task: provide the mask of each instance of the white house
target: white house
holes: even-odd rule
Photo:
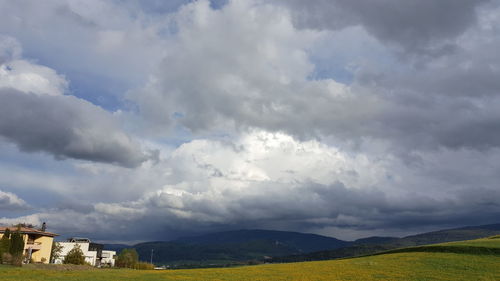
[[[116,266],[115,265],[115,261],[116,251],[107,250],[103,250],[102,253],[101,265],[108,265],[112,267]]]
[[[77,245],[79,246],[83,253],[85,257],[85,261],[93,266],[103,266],[105,265],[114,266],[116,253],[115,251],[103,250],[103,244],[92,243],[89,239],[85,238],[71,238],[64,242],[58,242],[62,247],[61,253],[59,258],[55,260],[55,264],[61,264],[68,253]]]

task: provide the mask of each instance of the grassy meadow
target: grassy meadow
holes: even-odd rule
[[[458,246],[464,246],[481,247],[485,247],[495,249],[500,249],[500,235],[495,236],[481,239],[469,240],[465,241],[451,242],[439,244],[435,245],[437,246],[445,246],[449,245]]]
[[[19,268],[4,266],[0,266],[0,279],[4,281],[25,280],[62,280],[66,281],[81,280],[143,280],[147,281],[166,280],[423,280],[500,280],[500,256],[494,252],[475,251],[470,249],[474,247],[500,249],[500,239],[484,239],[447,243],[428,246],[421,252],[413,250],[409,252],[402,252],[338,260],[280,264],[270,264],[230,268],[191,269],[187,270],[143,271],[138,270],[110,269],[68,270],[54,266],[43,269],[36,269],[28,267]],[[455,250],[463,247],[461,252],[457,253],[427,250],[432,247],[444,247],[453,245]]]

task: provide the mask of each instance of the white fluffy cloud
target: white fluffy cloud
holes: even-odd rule
[[[29,207],[27,203],[23,200],[14,194],[9,192],[5,192],[0,190],[0,210],[5,211],[3,212],[12,211],[24,210]]]
[[[162,39],[159,33],[165,33],[163,29],[168,30],[168,21],[166,17],[151,18],[143,14],[141,10],[127,3],[129,1],[77,0],[64,1],[52,0],[42,2],[26,0],[18,1],[8,1],[1,0],[0,7],[3,15],[0,19],[0,32],[17,38],[24,46],[25,52],[31,56],[35,56],[50,64],[52,68],[74,74],[74,78],[89,82],[105,77],[107,82],[123,84],[129,87],[138,87],[147,77],[159,57],[163,52]]]
[[[62,95],[67,89],[68,84],[66,80],[55,72],[53,69],[46,67],[34,64],[24,60],[13,60],[0,65],[0,88],[12,88],[24,92],[42,95]]]
[[[82,99],[69,95],[65,95],[68,83],[66,79],[58,74],[52,69],[16,57],[20,51],[16,51],[18,44],[11,44],[13,38],[6,38],[7,44],[1,44],[7,50],[1,52],[7,54],[14,54],[14,58],[5,56],[5,60],[0,66],[0,135],[5,139],[18,145],[21,150],[30,152],[39,151],[48,152],[58,158],[71,158],[105,162],[131,167],[137,166],[152,156],[143,152],[139,144],[121,130],[119,124],[110,113]]]

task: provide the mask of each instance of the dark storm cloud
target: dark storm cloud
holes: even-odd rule
[[[307,183],[296,185],[292,188],[280,187],[272,183],[267,184],[268,193],[257,194],[238,198],[228,195],[223,199],[217,201],[188,195],[182,198],[182,208],[172,206],[172,199],[162,194],[144,201],[105,205],[89,213],[73,213],[76,218],[73,226],[58,226],[58,219],[62,219],[58,214],[46,215],[46,219],[56,222],[55,228],[66,227],[75,233],[87,231],[91,224],[101,226],[89,233],[96,239],[109,239],[108,230],[119,228],[123,230],[112,237],[119,241],[133,240],[139,237],[146,240],[167,240],[186,235],[232,229],[255,228],[283,229],[307,232],[311,230],[331,227],[364,231],[370,231],[383,229],[389,233],[395,230],[410,232],[417,232],[430,227],[436,229],[453,226],[487,224],[495,221],[500,211],[499,190],[479,188],[474,191],[464,190],[457,192],[454,198],[438,199],[428,196],[410,194],[399,196],[397,201],[381,189],[361,190],[346,187],[341,182],[329,185]],[[265,188],[257,186],[253,188]]]
[[[433,56],[452,51],[455,46],[451,40],[462,33],[476,21],[476,15],[475,8],[488,0],[443,0],[439,1],[429,0],[413,0],[409,1],[389,0],[376,0],[372,1],[356,0],[335,0],[295,1],[279,1],[291,7],[297,26],[312,28],[339,29],[347,26],[360,24],[381,41],[394,43],[404,48],[404,50],[413,53],[420,53]]]
[[[128,167],[136,167],[149,158],[131,138],[119,130],[117,125],[108,113],[86,101],[70,96],[55,96],[30,94],[3,87],[0,91],[0,135],[7,140],[14,143],[22,150],[28,152],[34,152],[41,151],[49,153],[60,159],[69,158],[80,159],[99,162],[111,163]]]
[[[247,219],[246,223],[253,224],[257,221],[270,225],[274,222],[284,223],[291,227],[304,231],[313,227],[350,227],[362,229],[398,228],[405,229],[417,228],[426,225],[443,225],[447,223],[464,224],[475,224],[494,221],[500,210],[499,191],[494,189],[478,188],[474,191],[474,196],[470,190],[463,190],[456,192],[456,198],[436,199],[429,195],[405,195],[395,200],[388,191],[377,188],[361,190],[346,187],[341,183],[326,185],[307,183],[295,190],[295,194],[284,195],[280,197],[266,198],[263,194],[259,199],[241,202],[241,216],[237,216],[238,219],[245,218],[246,210],[258,210],[262,214],[270,214],[264,217]],[[245,225],[242,221],[235,221],[236,224]]]

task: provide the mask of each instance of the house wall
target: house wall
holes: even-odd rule
[[[46,236],[42,236],[36,239],[35,238],[35,242],[41,243],[41,249],[36,251],[32,251],[32,258],[34,262],[42,262],[43,257],[45,259],[44,263],[49,263],[53,240],[53,237]],[[26,234],[22,234],[22,236],[24,243],[24,247],[25,251],[28,247],[27,246],[28,235]],[[0,232],[0,240],[4,235],[5,234],[1,233]]]
[[[104,250],[102,252],[102,257],[101,264],[108,264],[113,267],[115,266],[115,261],[114,257],[116,256],[116,251]]]
[[[43,236],[36,239],[35,238],[35,242],[41,243],[42,246],[41,249],[32,253],[32,259],[36,262],[42,262],[42,259],[44,259],[44,263],[49,263],[50,261],[51,250],[53,242],[53,237]]]
[[[94,266],[96,265],[97,253],[98,252],[93,251],[89,251],[89,243],[66,242],[59,242],[59,243],[62,247],[62,249],[60,254],[60,258],[59,258],[54,262],[61,264],[63,261],[66,255],[78,244],[83,253],[85,257],[85,261],[90,264]]]

